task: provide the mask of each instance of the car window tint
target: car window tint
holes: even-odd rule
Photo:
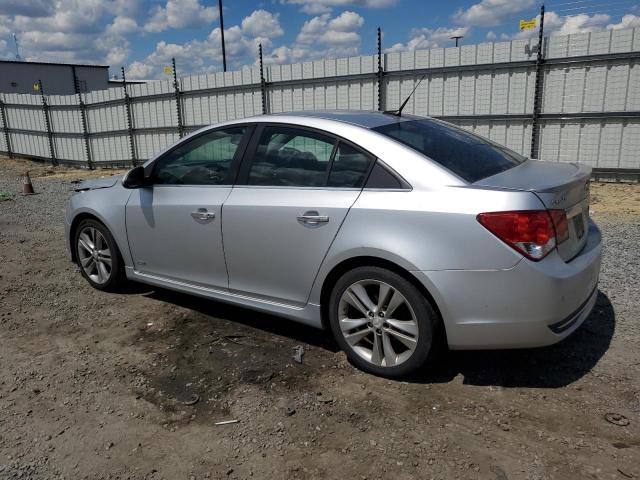
[[[247,127],[235,127],[227,129],[214,131],[197,137],[181,145],[158,160],[153,168],[153,179],[155,184],[178,185],[223,185],[229,183],[228,177],[230,166]]]
[[[334,139],[328,136],[305,130],[288,127],[266,127],[262,133],[249,174],[248,182],[250,185],[279,186],[321,187],[325,185],[327,172],[334,144]]]
[[[491,141],[444,122],[433,119],[416,120],[396,122],[372,129],[406,145],[423,154],[468,182],[471,183],[509,169],[523,162],[526,158],[506,148]]]
[[[341,142],[338,146],[331,170],[328,182],[328,187],[343,187],[347,188],[362,187],[373,159],[368,155],[355,148]]]
[[[367,180],[365,188],[384,189],[407,189],[411,187],[397,178],[397,177],[381,164],[379,159],[374,166]]]

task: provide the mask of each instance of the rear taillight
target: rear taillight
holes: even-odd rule
[[[538,261],[545,257],[555,246],[568,238],[568,232],[566,216],[564,210],[532,210],[530,211],[513,211],[482,213],[477,216],[478,221],[486,228],[504,242],[531,260]]]
[[[549,213],[553,222],[556,234],[556,243],[560,244],[565,241],[569,238],[568,222],[565,210],[557,209],[553,210],[549,210]]]

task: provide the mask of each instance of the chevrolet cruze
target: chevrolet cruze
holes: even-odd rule
[[[588,316],[596,300],[601,253],[601,234],[589,217],[589,168],[575,163],[553,163],[529,160],[502,146],[447,123],[431,118],[376,112],[339,111],[268,115],[228,122],[198,130],[124,176],[83,183],[71,198],[65,221],[69,253],[90,285],[100,290],[118,290],[127,279],[268,312],[330,331],[352,362],[363,370],[390,377],[403,376],[423,366],[437,338],[443,337],[451,349],[517,348],[549,345],[571,334]]]

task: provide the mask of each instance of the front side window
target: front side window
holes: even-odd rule
[[[472,183],[509,169],[524,162],[526,158],[498,144],[454,126],[434,119],[422,119],[397,122],[374,128],[373,130],[392,138],[423,154],[468,182]]]
[[[246,130],[245,125],[206,133],[182,144],[155,162],[152,175],[154,184],[175,185],[230,185],[229,175],[232,162]]]
[[[274,186],[320,187],[325,186],[335,141],[332,137],[306,130],[287,127],[266,127],[261,135],[250,171],[248,181],[249,185]]]

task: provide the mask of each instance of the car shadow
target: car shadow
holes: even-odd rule
[[[613,306],[605,294],[599,290],[596,305],[591,314],[575,332],[560,343],[544,348],[485,351],[450,351],[443,349],[435,354],[426,368],[404,381],[428,384],[452,382],[459,374],[463,376],[463,383],[468,385],[487,386],[542,388],[560,388],[575,382],[592,370],[608,349],[615,330],[615,314]],[[311,345],[334,353],[339,350],[330,333],[276,316],[186,294],[159,288],[148,292],[147,297],[187,308],[208,316],[263,331],[268,334],[286,337],[294,341]]]
[[[420,383],[443,383],[452,381],[457,375],[462,375],[464,385],[537,388],[557,388],[564,387],[580,379],[593,369],[609,348],[615,329],[615,312],[610,300],[603,292],[599,291],[595,307],[590,315],[575,332],[559,343],[543,348],[482,351],[443,351],[438,353],[429,367],[408,381]]]
[[[159,288],[155,288],[146,295],[147,297],[193,310],[207,316],[260,330],[266,333],[288,338],[294,341],[321,348],[336,353],[339,349],[329,333],[285,318],[253,310],[179,292]]]

